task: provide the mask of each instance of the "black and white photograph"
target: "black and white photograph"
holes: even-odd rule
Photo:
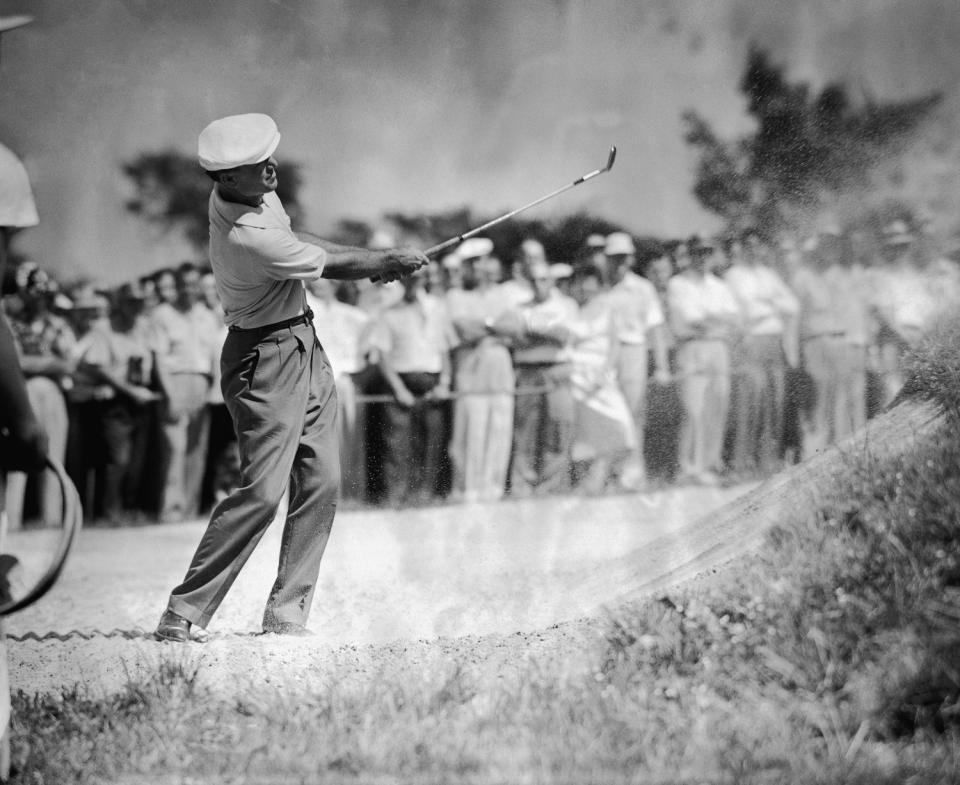
[[[942,0],[0,0],[0,785],[197,785],[504,785],[950,785],[960,780],[960,3]]]

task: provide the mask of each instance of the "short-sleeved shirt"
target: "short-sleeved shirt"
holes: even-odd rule
[[[210,339],[215,337],[215,323],[211,322],[204,339],[204,332],[190,313],[184,313],[168,303],[160,303],[150,314],[153,347],[157,354],[157,360],[166,373],[197,373],[213,376],[214,357],[211,347]]]
[[[795,295],[775,271],[762,265],[751,266],[743,264],[736,264],[729,269],[723,279],[733,293],[742,311],[745,322],[746,335],[757,336],[782,335],[786,325],[786,318],[797,314],[799,310],[799,303]]]
[[[729,337],[729,330],[741,319],[741,312],[733,294],[727,285],[714,274],[708,273],[698,276],[690,271],[672,276],[667,285],[668,308],[674,333],[679,340],[701,337],[709,339]],[[699,324],[706,328],[702,332],[696,329]],[[704,326],[703,320],[712,320]]]
[[[313,296],[308,291],[307,300],[314,313],[314,323],[317,336],[327,355],[335,376],[360,372],[364,365],[363,354],[364,342],[371,320],[369,315],[358,307],[337,301],[325,302]]]
[[[625,344],[640,345],[645,343],[648,330],[663,324],[665,320],[656,289],[650,281],[632,272],[628,271],[622,280],[611,289],[609,304],[611,309],[615,332],[619,341]]]
[[[446,309],[442,301],[431,295],[421,293],[413,303],[403,300],[384,311],[373,328],[370,343],[387,358],[395,371],[399,373],[440,373],[443,367],[445,356],[457,340]]]
[[[153,371],[152,367],[153,355],[150,346],[146,328],[142,322],[135,325],[131,330],[124,332],[116,331],[105,318],[96,324],[86,335],[79,339],[73,353],[77,360],[105,371],[114,378],[122,378],[129,384],[141,386],[149,386]],[[100,384],[99,380],[81,378],[78,373],[77,386],[87,383]]]
[[[247,328],[259,327],[289,319],[305,312],[306,305],[304,281],[320,277],[326,262],[326,252],[318,246],[299,240],[291,229],[290,219],[275,193],[267,193],[258,207],[225,201],[214,188],[209,201],[210,243],[210,257],[217,289],[224,311],[226,325]]]
[[[540,303],[532,300],[524,304],[518,309],[525,332],[515,343],[514,361],[516,365],[535,365],[561,363],[569,361],[567,345],[551,338],[541,337],[550,334],[554,329],[567,327],[572,324],[577,317],[579,310],[576,301],[553,288],[548,297]]]

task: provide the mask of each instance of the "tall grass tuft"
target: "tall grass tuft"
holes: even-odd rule
[[[960,419],[960,314],[941,318],[917,347],[909,352],[907,359],[907,381],[899,397],[915,396],[935,402],[943,412],[953,419]]]

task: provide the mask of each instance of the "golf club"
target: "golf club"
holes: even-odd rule
[[[572,182],[523,206],[491,220],[482,225],[425,250],[424,254],[429,257],[480,233],[568,190],[612,169],[616,157],[617,147],[611,146],[605,166],[583,175]],[[380,281],[379,276],[370,279],[375,282]]]

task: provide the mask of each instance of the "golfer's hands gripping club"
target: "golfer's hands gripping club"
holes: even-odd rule
[[[379,283],[388,283],[413,274],[429,262],[427,256],[420,251],[412,248],[400,248],[384,251],[383,265],[382,270],[378,275],[372,277],[371,281]]]

